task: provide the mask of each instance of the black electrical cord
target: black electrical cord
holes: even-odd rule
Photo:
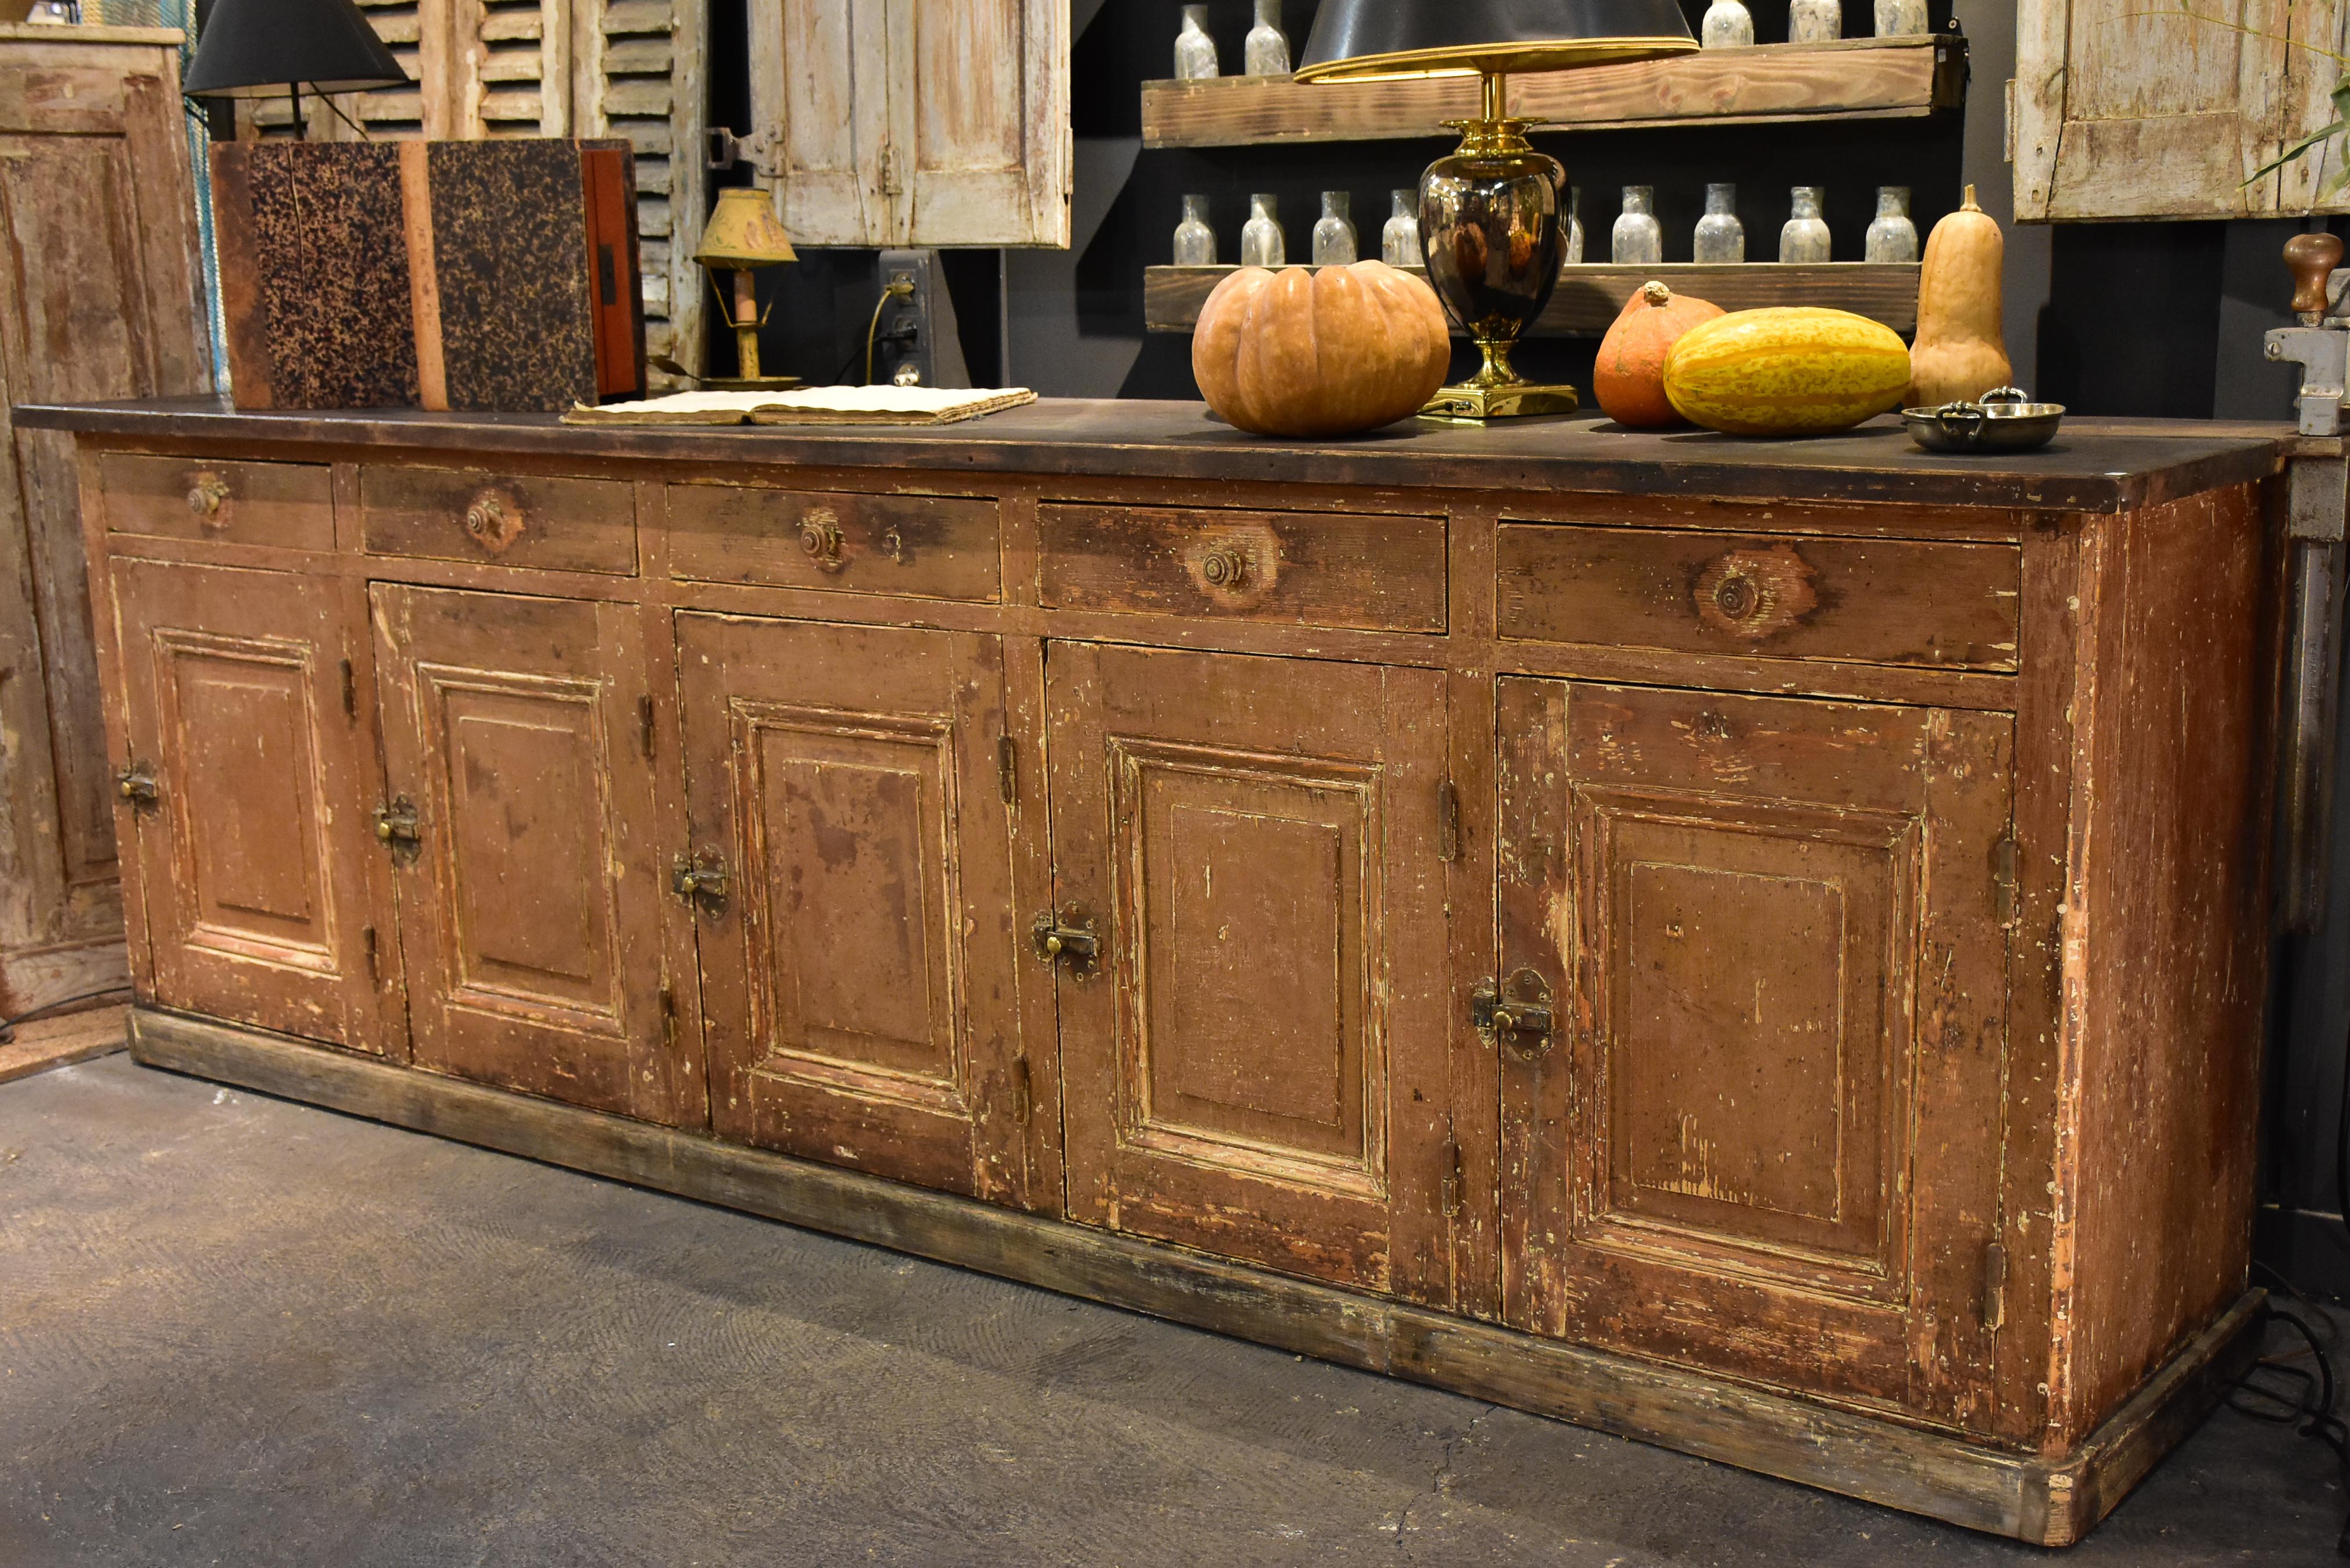
[[[2301,1315],[2264,1303],[2262,1324],[2281,1323],[2296,1331],[2306,1344],[2313,1366],[2296,1366],[2297,1356],[2266,1356],[2256,1362],[2228,1397],[2230,1407],[2250,1418],[2272,1424],[2294,1426],[2302,1437],[2317,1438],[2334,1453],[2345,1493],[2350,1493],[2350,1428],[2334,1412],[2335,1383],[2330,1357],[2316,1331]],[[2345,1521],[2335,1544],[2338,1556],[2350,1557],[2350,1520]],[[2256,1380],[2263,1375],[2284,1380],[2284,1387],[2264,1386]]]
[[[54,1012],[85,1002],[130,994],[130,987],[113,986],[105,989],[55,1000],[15,1016],[0,1020],[0,1045],[13,1042],[15,1029],[21,1024],[38,1021]]]

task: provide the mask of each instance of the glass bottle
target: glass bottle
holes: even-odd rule
[[[1351,219],[1351,192],[1326,192],[1321,194],[1322,215],[1312,233],[1312,261],[1315,266],[1347,265],[1358,259],[1357,234]]]
[[[1831,259],[1831,234],[1823,216],[1823,188],[1799,186],[1792,189],[1792,215],[1781,231],[1778,260],[1783,264],[1825,263]]]
[[[1278,220],[1276,197],[1273,194],[1260,193],[1251,196],[1251,216],[1243,229],[1241,263],[1246,266],[1278,268],[1285,265],[1285,236]]]
[[[1280,26],[1280,0],[1254,0],[1255,23],[1244,39],[1244,74],[1254,77],[1291,75],[1290,42]]]
[[[1929,34],[1930,27],[1927,0],[1874,0],[1875,35],[1881,37],[1907,36]]]
[[[1842,12],[1841,0],[1791,0],[1789,13],[1789,41],[1793,43],[1820,43],[1838,40],[1841,36]]]
[[[1752,18],[1741,0],[1713,0],[1702,16],[1700,27],[1701,47],[1708,48],[1751,47],[1754,42]]]
[[[1919,240],[1909,213],[1911,191],[1906,187],[1881,187],[1878,192],[1877,214],[1866,231],[1865,260],[1873,263],[1917,263],[1919,258]]]
[[[1619,265],[1657,265],[1662,263],[1662,231],[1652,212],[1653,188],[1646,186],[1627,186],[1622,191],[1622,211],[1611,229],[1611,262]]]
[[[1220,66],[1215,43],[1206,30],[1206,5],[1187,5],[1182,7],[1180,30],[1175,45],[1175,77],[1183,80],[1214,78],[1220,75]]]
[[[1173,254],[1174,265],[1184,266],[1213,265],[1216,260],[1216,237],[1209,222],[1210,202],[1206,194],[1187,194],[1182,199],[1183,218],[1174,232]]]
[[[1391,213],[1381,231],[1381,254],[1387,265],[1397,267],[1418,267],[1425,265],[1417,211],[1417,192],[1412,190],[1396,190],[1391,192]]]
[[[1580,187],[1570,187],[1565,214],[1566,234],[1563,265],[1580,265],[1584,259],[1586,237],[1579,213],[1580,203]]]
[[[1745,241],[1743,227],[1735,213],[1735,185],[1729,183],[1708,183],[1705,213],[1696,226],[1693,242],[1693,261],[1702,264],[1726,264],[1743,263]]]

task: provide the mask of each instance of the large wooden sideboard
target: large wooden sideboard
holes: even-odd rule
[[[178,84],[178,30],[0,24],[0,214],[8,242],[0,248],[0,404],[201,392],[213,383],[202,301],[191,154]],[[0,443],[0,1019],[127,982],[114,829],[70,438],[53,431],[5,430]]]
[[[1481,431],[1415,426],[1348,444],[1255,441],[1181,404],[1055,402],[920,432],[575,430],[529,417],[242,414],[198,402],[18,410],[19,425],[77,431],[146,1061],[632,1180],[1442,1386],[2032,1541],[2076,1539],[2212,1404],[2254,1353],[2247,1274],[2263,988],[2284,431],[2074,424],[2051,451],[2005,461],[1928,458],[1888,425],[1808,443],[1627,434],[1580,421]]]

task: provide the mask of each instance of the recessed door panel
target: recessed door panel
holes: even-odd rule
[[[1994,1239],[2004,956],[1996,879],[2008,815],[2010,723],[2005,717],[1510,680],[1502,688],[1502,968],[1555,994],[1558,1028],[1548,1042],[1503,1035],[1504,1317],[1518,1327],[1980,1426],[1988,1422],[1990,1331],[1981,1309],[1985,1247]]]
[[[1059,981],[1072,1214],[1091,1222],[1368,1289],[1441,1296],[1447,1028],[1439,810],[1445,713],[1441,676],[1409,670],[1055,644],[1048,650],[1056,887],[1062,919],[1097,934],[1098,960],[1064,965]]]
[[[1010,1204],[1040,1200],[1028,1151],[1031,1091],[1052,1060],[1031,1064],[1016,1029],[1017,920],[1011,894],[1011,814],[1001,761],[1007,729],[1000,649],[995,639],[966,634],[759,620],[687,613],[676,618],[694,854],[729,870],[729,896],[703,903],[699,918],[705,1018],[712,1066],[712,1126],[723,1137]]]
[[[389,854],[397,867],[401,942],[409,971],[414,1058],[420,1065],[600,1109],[672,1122],[690,1074],[676,1069],[660,935],[661,831],[655,813],[642,644],[631,606],[378,585],[373,591],[384,716]]]
[[[140,854],[156,1002],[362,1050],[384,1049],[376,994],[380,970],[365,879],[366,721],[354,697],[338,583],[292,575],[126,560],[113,567],[130,747],[116,797],[122,835]]]

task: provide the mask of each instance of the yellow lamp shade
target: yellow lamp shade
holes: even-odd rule
[[[775,215],[769,192],[755,188],[735,187],[721,190],[717,205],[708,220],[700,246],[692,259],[702,265],[724,268],[754,268],[796,261],[795,254],[785,232]]]

